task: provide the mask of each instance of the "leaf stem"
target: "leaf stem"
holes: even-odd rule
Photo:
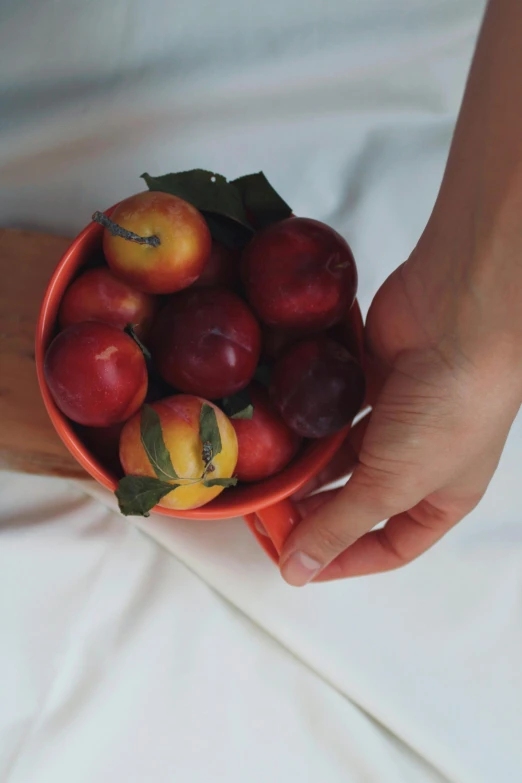
[[[177,487],[190,486],[199,483],[203,482],[207,477],[207,470],[199,477],[195,478],[187,478],[179,477],[175,483],[176,485],[172,488],[176,489]],[[178,483],[182,481],[184,483]]]
[[[113,221],[106,215],[102,212],[96,211],[92,216],[92,220],[98,223],[108,230],[111,235],[123,238],[141,245],[146,245],[155,248],[161,244],[160,238],[156,235],[145,237],[143,237],[135,233],[124,228]]]

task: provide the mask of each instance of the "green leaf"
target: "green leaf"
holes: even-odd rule
[[[202,445],[209,444],[211,452],[209,456],[209,462],[222,451],[222,446],[220,434],[216,416],[214,408],[203,402],[200,415],[200,429],[199,433]]]
[[[131,515],[148,517],[151,509],[158,504],[160,500],[180,485],[167,483],[156,478],[143,476],[126,476],[118,482],[118,486],[115,494],[118,500],[120,510],[123,515],[127,516]]]
[[[156,411],[149,405],[144,405],[141,412],[140,427],[141,442],[145,450],[150,463],[158,479],[165,480],[177,479],[179,478],[172,464],[170,454],[165,444],[163,437],[160,419]]]
[[[143,344],[137,336],[135,330],[136,324],[129,323],[124,329],[125,333],[131,337],[136,343],[142,352],[146,360],[150,361],[152,357],[150,352],[147,347]]]
[[[236,221],[252,231],[244,206],[240,190],[223,176],[216,173],[199,169],[168,174],[154,178],[147,173],[141,175],[150,190],[166,192],[180,197],[192,204],[200,211],[218,214]]]
[[[251,404],[231,415],[230,418],[235,419],[243,419],[250,420],[253,418],[254,410],[254,406]]]
[[[234,486],[238,483],[238,479],[234,477],[230,478],[219,478],[211,479],[213,478],[203,480],[203,485],[208,488],[216,486],[229,487]]]
[[[232,249],[241,249],[245,247],[252,238],[253,234],[252,229],[247,228],[236,221],[215,213],[205,212],[203,213],[213,239]]]
[[[269,182],[263,172],[245,175],[231,182],[240,190],[245,208],[257,228],[262,228],[291,216],[292,210],[286,202],[282,199]]]
[[[221,406],[229,418],[240,419],[252,419],[254,411],[254,407],[248,391],[245,389],[233,395],[222,399]]]

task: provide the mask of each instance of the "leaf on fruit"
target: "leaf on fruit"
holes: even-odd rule
[[[236,419],[252,419],[254,411],[254,407],[248,391],[245,389],[233,395],[223,398],[221,406],[228,417]]]
[[[168,174],[154,178],[147,173],[141,175],[150,190],[166,192],[184,199],[201,211],[218,214],[236,221],[248,229],[253,230],[248,220],[240,190],[222,175],[201,169],[196,169],[188,171]]]
[[[215,486],[228,487],[234,486],[238,483],[238,479],[234,477],[230,478],[217,478],[213,479],[206,478],[203,480],[203,484],[206,488],[210,488]]]
[[[262,228],[292,216],[292,210],[276,191],[262,171],[244,176],[231,181],[240,190],[246,212],[251,216],[256,228]]]
[[[118,482],[118,486],[115,494],[118,500],[119,508],[122,514],[126,516],[141,516],[148,517],[151,509],[158,504],[161,499],[176,488],[179,484],[171,484],[152,477],[140,476],[126,476]]]
[[[204,455],[206,452],[205,462],[208,463],[222,451],[222,445],[220,433],[214,408],[203,402],[200,415],[200,427],[199,431],[200,439],[203,445]]]
[[[124,329],[125,333],[133,339],[143,353],[144,357],[148,362],[152,359],[151,354],[147,347],[143,344],[136,334],[135,329],[136,324],[129,323]]]
[[[170,454],[164,442],[161,425],[160,418],[156,411],[149,405],[144,405],[141,412],[140,427],[141,442],[145,450],[150,463],[159,480],[174,480],[179,478],[172,464]]]

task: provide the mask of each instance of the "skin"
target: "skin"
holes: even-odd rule
[[[163,498],[158,505],[171,509],[184,510],[197,508],[211,501],[223,491],[223,487],[205,488],[199,479],[203,473],[205,467],[202,457],[202,445],[199,435],[199,423],[202,404],[206,402],[200,398],[187,395],[177,395],[155,403],[151,407],[159,414],[165,445],[170,454],[173,467],[180,478],[178,487]],[[140,433],[140,412],[123,427],[120,442],[120,460],[126,475],[145,476],[156,476],[141,442]],[[222,450],[213,460],[215,471],[209,475],[213,478],[228,478],[234,475],[238,454],[237,436],[229,420],[223,412],[211,403],[206,403],[214,407],[222,442]]]
[[[157,248],[138,244],[110,234],[108,230],[104,230],[103,249],[108,264],[115,274],[139,290],[154,294],[168,294],[190,286],[202,272],[209,257],[211,249],[211,236],[204,218],[192,205],[177,197],[166,193],[146,191],[135,195],[121,202],[111,215],[112,220],[120,226],[142,237],[158,236],[160,244]]]
[[[285,543],[281,556],[282,577],[294,585],[386,571],[405,565],[426,551],[479,503],[494,473],[509,431],[522,402],[522,114],[522,4],[517,0],[491,0],[487,9],[439,196],[428,224],[412,256],[378,290],[368,316],[366,329],[373,410],[368,423],[357,428],[332,465],[307,491],[354,469],[351,479],[341,491],[299,499],[304,519]],[[372,528],[388,519],[382,530]]]

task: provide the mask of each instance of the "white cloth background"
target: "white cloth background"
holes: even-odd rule
[[[522,423],[519,418],[488,496],[473,514],[427,555],[400,572],[295,591],[284,584],[239,520],[208,523],[178,522],[157,517],[136,525],[108,511],[112,498],[95,486],[3,474],[0,478],[0,780],[4,783],[48,783],[104,781],[264,781],[514,783],[522,778],[522,670],[522,532],[519,490],[522,455]],[[350,239],[361,271],[360,301],[365,310],[382,279],[410,252],[428,216],[437,191],[483,5],[480,0],[265,0],[167,2],[34,0],[0,3],[0,223],[74,233],[92,213],[141,188],[138,175],[204,166],[231,176],[262,168],[297,213],[327,220]]]

